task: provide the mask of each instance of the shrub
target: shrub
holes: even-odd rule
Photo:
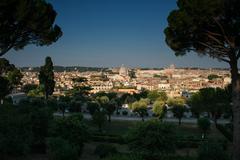
[[[20,114],[16,108],[16,107],[11,105],[7,106],[1,105],[0,108],[0,157],[7,156],[7,155],[16,156],[23,155],[27,154],[30,150],[30,148],[32,141],[32,136],[30,120],[29,116],[26,114]]]
[[[110,155],[112,155],[118,153],[116,147],[112,145],[108,144],[102,144],[98,145],[95,149],[95,151],[93,152],[101,158],[104,158]]]
[[[96,111],[98,111],[100,106],[99,105],[97,102],[88,102],[87,105],[87,109],[92,116]]]
[[[121,154],[117,154],[109,156],[103,160],[143,160],[143,159],[140,155],[132,154],[123,154],[125,155]]]
[[[80,114],[75,114],[73,115],[68,117],[56,119],[53,124],[51,128],[51,136],[54,137],[60,137],[67,140],[72,144],[76,145],[78,148],[79,153],[81,153],[83,147],[83,143],[87,141],[89,134],[87,126],[82,122],[82,115]]]
[[[98,142],[103,142],[114,143],[123,144],[125,143],[124,139],[120,136],[115,136],[117,135],[112,136],[108,135],[95,135],[91,137],[92,140]]]
[[[93,123],[97,125],[100,133],[101,131],[102,133],[102,128],[104,124],[105,124],[107,120],[107,116],[106,116],[105,112],[101,111],[96,111],[93,115],[92,117]]]
[[[47,145],[48,149],[48,158],[51,160],[78,160],[78,148],[76,146],[61,138],[57,137],[58,138],[49,138],[48,141]]]
[[[203,134],[203,138],[205,138],[207,131],[210,129],[211,123],[208,118],[199,118],[198,121],[198,127],[202,130]]]
[[[141,155],[137,154],[114,154],[116,155],[109,156],[104,159],[105,160],[143,160],[143,159],[143,157]],[[160,157],[156,160],[196,160],[196,158],[194,157],[185,156],[169,155],[165,155]],[[145,158],[144,160],[148,160],[149,159],[151,160],[151,158]]]
[[[233,133],[229,130],[225,129],[227,128],[222,125],[218,124],[217,123],[216,127],[228,140],[232,142],[233,140]]]
[[[159,121],[146,121],[148,122],[141,123],[131,130],[128,136],[129,146],[131,150],[138,153],[142,153],[145,156],[151,159],[152,158],[153,159],[158,158],[163,155],[166,154],[174,153],[175,149],[175,138],[176,138],[174,130],[172,126],[166,123],[159,123]]]
[[[126,115],[124,116],[128,115],[128,111],[122,111],[122,115]]]
[[[216,143],[208,143],[206,142],[202,144],[199,148],[198,152],[198,156],[197,160],[230,160],[228,156],[224,150],[222,146]]]
[[[31,122],[31,129],[33,136],[33,147],[34,151],[39,152],[45,152],[46,146],[46,137],[48,137],[49,133],[48,131],[51,123],[53,119],[52,109],[49,108],[51,107],[42,107],[36,106],[30,103],[28,103],[24,102],[26,103],[22,103],[18,106],[19,112],[19,114],[28,114]]]

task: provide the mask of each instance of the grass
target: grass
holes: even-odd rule
[[[123,121],[115,120],[109,123],[110,122],[107,122],[105,123],[103,129],[103,133],[113,135],[123,135],[127,133],[131,128],[135,126],[138,122],[134,121]],[[98,131],[98,129],[96,125],[90,120],[84,120],[84,122],[88,125],[90,130],[94,133],[97,133]]]
[[[104,134],[115,135],[126,135],[130,129],[137,125],[139,123],[143,123],[140,121],[126,121],[114,120],[111,122],[106,122],[103,128],[103,132]],[[197,126],[197,124],[182,123],[179,127],[178,123],[171,122],[176,128],[176,134],[179,136],[189,137],[190,136],[197,137],[201,138],[202,133],[201,131]],[[214,125],[212,125],[208,135],[209,138],[218,139],[225,139],[225,137],[216,129]],[[94,133],[99,133],[98,130],[97,126],[93,124],[91,120],[84,120],[87,125],[89,126],[90,130]]]

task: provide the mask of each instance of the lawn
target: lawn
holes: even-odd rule
[[[114,120],[111,122],[106,122],[103,128],[103,132],[104,134],[115,135],[126,135],[130,129],[137,125],[139,123],[143,123],[139,121],[126,121]],[[197,124],[182,123],[181,125],[177,125],[179,124],[174,122],[168,122],[171,123],[176,128],[176,132],[177,136],[181,136],[188,137],[192,136],[197,137],[201,137],[201,131],[197,126]],[[210,138],[225,139],[225,137],[217,130],[213,124],[212,124],[211,128],[208,134],[209,139]],[[99,133],[98,130],[97,126],[93,124],[91,120],[84,120],[87,125],[89,126],[90,130],[94,133]]]

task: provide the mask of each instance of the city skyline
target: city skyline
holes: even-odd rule
[[[196,54],[191,54],[181,57],[176,57],[166,44],[163,31],[167,25],[167,17],[170,11],[176,8],[176,0],[165,1],[149,0],[133,0],[129,1],[125,0],[118,0],[112,1],[108,0],[104,0],[100,2],[96,0],[86,1],[87,0],[64,2],[62,1],[50,0],[58,14],[56,21],[62,28],[64,34],[58,42],[48,47],[27,46],[24,50],[16,51],[11,50],[5,57],[12,63],[19,67],[28,66],[33,67],[42,65],[46,56],[51,56],[55,65],[66,66],[78,66],[101,67],[115,67],[124,64],[130,67],[146,67],[155,68],[168,66],[174,64],[179,67],[228,68],[228,64],[206,57],[199,58]]]

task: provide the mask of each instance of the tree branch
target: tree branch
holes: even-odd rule
[[[223,36],[228,43],[232,48],[236,48],[235,47],[234,43],[230,41],[223,27],[214,16],[213,18],[215,22],[216,22],[223,34]]]
[[[224,43],[220,41],[220,40],[215,37],[213,36],[215,35],[213,35],[207,31],[206,36],[207,34],[207,37],[219,44],[222,45],[224,45]]]
[[[11,45],[7,47],[7,48],[0,52],[0,57],[7,53],[10,49],[11,50],[14,45],[12,43]]]
[[[212,46],[208,44],[203,42],[200,42],[198,43],[209,49],[209,51],[204,51],[210,56],[218,59],[225,62],[230,63],[230,60],[224,58],[224,57],[228,57],[230,56],[226,53],[229,53],[226,51],[222,51],[215,48],[217,47],[212,47]]]
[[[200,44],[204,46],[205,47],[206,47],[211,50],[215,51],[219,53],[221,53],[221,55],[226,55],[226,52],[222,51],[217,49],[217,47],[213,47],[210,45],[206,43],[202,42],[197,42]]]

